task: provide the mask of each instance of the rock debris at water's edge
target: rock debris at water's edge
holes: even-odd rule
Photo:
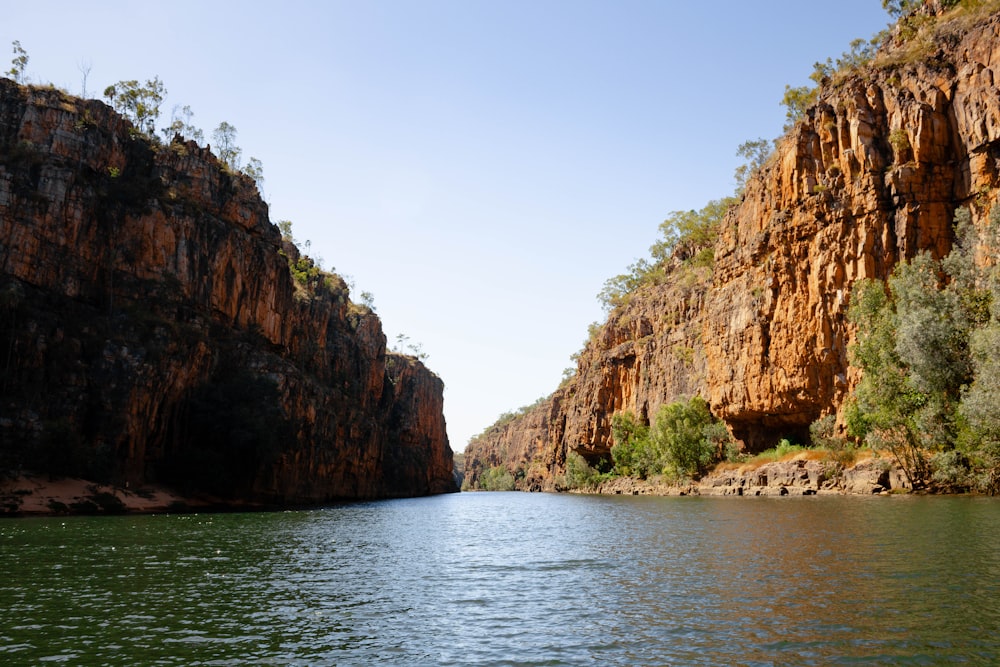
[[[593,492],[607,495],[722,496],[741,496],[870,495],[893,492],[912,492],[912,486],[898,466],[891,466],[886,459],[867,459],[847,468],[827,462],[798,457],[791,460],[766,463],[758,466],[742,466],[714,473],[696,481],[684,483],[675,483],[658,479],[641,480],[627,477],[614,478],[600,484]]]

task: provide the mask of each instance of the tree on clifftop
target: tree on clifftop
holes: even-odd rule
[[[25,79],[25,71],[29,58],[26,51],[22,47],[18,39],[12,42],[14,56],[11,69],[5,72],[18,83],[24,83]]]
[[[163,83],[157,76],[143,86],[136,80],[121,81],[106,88],[104,94],[115,110],[133,122],[137,129],[148,136],[153,137],[155,133],[155,125],[160,113],[160,105],[167,93]]]
[[[242,151],[236,144],[236,138],[237,132],[236,127],[223,120],[213,132],[212,139],[216,153],[221,161],[232,171],[239,171]]]

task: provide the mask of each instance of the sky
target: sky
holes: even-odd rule
[[[28,55],[28,79],[99,99],[105,87],[121,80],[161,78],[167,90],[158,127],[168,126],[173,108],[188,105],[207,139],[223,120],[235,126],[243,157],[261,160],[272,221],[291,220],[296,239],[327,268],[349,278],[355,300],[370,292],[391,348],[400,335],[427,355],[426,363],[445,383],[445,413],[451,445],[457,452],[500,415],[553,392],[587,336],[587,326],[605,317],[596,295],[607,280],[647,253],[660,223],[673,211],[695,209],[733,192],[738,145],[749,139],[779,137],[786,120],[780,101],[786,85],[808,85],[814,62],[841,55],[854,37],[871,37],[889,23],[879,0],[842,0],[835,4],[796,0],[689,2],[669,0],[287,0],[271,2],[34,0],[7,4],[0,28],[0,49],[18,39]]]

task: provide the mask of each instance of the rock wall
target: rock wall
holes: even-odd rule
[[[492,429],[468,445],[465,457],[466,479],[471,486],[482,472],[496,466],[504,466],[514,474],[518,487],[530,490],[551,490],[565,465],[566,452],[573,449],[593,463],[609,455],[612,444],[611,419],[616,412],[630,411],[647,421],[655,415],[661,405],[677,397],[705,394],[708,363],[701,340],[705,302],[711,275],[707,268],[691,269],[678,264],[670,272],[668,282],[642,292],[611,314],[607,323],[591,338],[580,355],[575,376],[527,414]]]
[[[769,462],[759,466],[749,465],[722,467],[694,483],[682,485],[659,478],[645,480],[623,477],[612,478],[590,491],[607,495],[734,496],[758,497],[763,496],[799,496],[833,494],[868,495],[912,491],[912,486],[901,469],[886,459],[869,458],[845,467],[835,462],[811,460],[804,454],[786,460]]]
[[[616,311],[583,352],[576,378],[539,409],[547,415],[530,414],[469,444],[466,466],[471,472],[501,462],[512,471],[524,470],[524,462],[539,458],[549,466],[543,476],[550,487],[570,449],[593,460],[608,453],[611,418],[616,411],[631,410],[648,420],[659,404],[697,393],[709,400],[712,410],[751,451],[763,449],[785,436],[805,442],[811,421],[840,410],[859,376],[847,360],[853,332],[845,316],[851,284],[861,278],[886,278],[898,262],[925,250],[938,257],[950,251],[954,210],[970,205],[975,222],[985,218],[988,195],[1000,182],[1000,94],[994,73],[1000,62],[1000,15],[973,16],[961,9],[945,13],[931,2],[925,10],[934,24],[934,35],[904,39],[899,29],[870,65],[823,82],[817,101],[780,142],[769,162],[748,182],[741,202],[728,213],[715,244],[712,277],[687,291],[676,284],[692,278],[676,271],[668,284],[642,288],[627,306]]]
[[[291,279],[288,262],[299,259],[296,247],[283,242],[250,178],[229,172],[208,150],[178,139],[166,146],[153,145],[106,105],[0,79],[0,369],[0,449],[5,467],[29,466],[88,472],[134,485],[154,480],[260,502],[313,503],[332,499],[427,494],[454,490],[451,459],[442,411],[442,382],[415,359],[387,355],[380,321],[370,310],[350,303],[346,286],[337,276],[319,274],[303,285]]]

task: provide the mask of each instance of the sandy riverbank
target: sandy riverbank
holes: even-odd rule
[[[213,503],[202,499],[192,499],[161,487],[149,486],[137,489],[126,489],[75,478],[51,478],[47,475],[21,474],[17,476],[0,478],[0,516],[28,516],[70,514],[121,513],[154,513],[193,510],[212,507]]]

